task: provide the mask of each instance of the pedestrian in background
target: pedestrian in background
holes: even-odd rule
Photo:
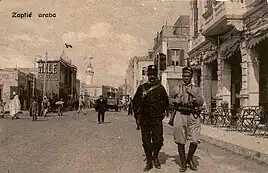
[[[190,67],[186,67],[182,69],[183,74],[182,75],[184,83],[181,88],[177,87],[175,89],[175,94],[173,102],[175,110],[174,117],[174,122],[170,122],[169,124],[173,125],[174,137],[175,142],[178,146],[178,150],[181,162],[181,167],[179,171],[184,173],[187,169],[187,164],[192,171],[197,171],[197,167],[193,161],[193,157],[198,145],[200,141],[200,132],[201,128],[200,119],[200,109],[203,105],[204,101],[200,88],[194,84],[191,83],[192,76],[193,72]],[[189,149],[187,159],[185,152],[185,145],[188,138],[190,141]]]
[[[95,105],[95,109],[98,113],[98,122],[99,124],[104,123],[105,112],[107,111],[107,101],[102,95],[99,97],[100,98],[96,100]]]
[[[58,116],[62,116],[63,115],[62,111],[63,112],[64,103],[62,97],[59,102],[58,100],[55,104],[58,106]]]
[[[32,121],[33,121],[37,120],[37,116],[39,111],[39,106],[36,98],[34,98],[33,97],[32,102],[29,109],[30,115],[32,117]]]
[[[15,96],[11,101],[9,106],[10,112],[10,116],[11,114],[12,119],[19,119],[18,115],[21,109],[21,104],[19,98],[18,94],[17,96],[16,94]]]
[[[2,118],[6,117],[5,116],[4,108],[6,103],[2,101],[4,100],[0,99],[0,117]]]
[[[44,98],[42,102],[42,114],[45,118],[46,117],[49,109],[50,103],[47,97],[45,95]]]
[[[132,98],[130,97],[128,105],[128,115],[132,115],[133,113],[133,107]]]
[[[79,102],[78,110],[77,113],[81,113],[80,112],[83,108],[84,107],[84,103],[83,100],[82,95],[80,95]]]
[[[167,94],[165,88],[160,83],[157,77],[158,72],[157,70],[157,66],[153,65],[149,65],[147,74],[148,76],[148,82],[145,83],[139,86],[134,96],[133,101],[133,106],[139,110],[139,122],[141,129],[142,140],[145,153],[146,157],[146,165],[143,171],[148,171],[152,169],[154,164],[156,169],[161,169],[161,164],[158,158],[159,153],[163,145],[163,125],[162,121],[165,115],[164,114],[168,106],[169,102]]]

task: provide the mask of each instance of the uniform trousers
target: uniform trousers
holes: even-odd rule
[[[200,143],[200,137],[201,125],[199,116],[197,117],[196,118],[193,114],[187,115],[179,113],[181,112],[176,112],[174,122],[173,135],[174,133],[174,140],[176,144],[186,144],[186,141],[189,140],[191,144],[192,143],[196,144]]]
[[[163,138],[163,126],[162,119],[152,119],[148,120],[141,120],[140,123],[141,131],[143,146],[145,153],[147,157],[151,155],[153,151],[154,152],[159,152],[163,144],[164,139]]]
[[[104,120],[105,112],[101,111],[98,111],[98,122],[104,122]]]

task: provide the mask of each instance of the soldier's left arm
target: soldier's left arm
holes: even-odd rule
[[[194,98],[193,96],[194,100],[193,101],[195,102],[196,106],[200,107],[203,106],[204,100],[202,93],[200,88],[196,86],[195,89],[196,90],[195,93]]]
[[[169,106],[169,98],[166,91],[164,87],[162,85],[161,90],[161,94],[160,98],[161,96],[161,101],[162,105],[161,105],[163,109],[164,112]]]

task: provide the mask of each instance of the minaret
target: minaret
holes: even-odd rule
[[[93,85],[93,78],[94,74],[92,65],[91,60],[90,61],[87,67],[86,74],[86,84],[89,85]]]

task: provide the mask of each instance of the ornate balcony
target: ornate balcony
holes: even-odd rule
[[[202,35],[207,36],[220,35],[226,32],[232,28],[234,26],[238,28],[242,27],[243,21],[243,15],[245,12],[245,5],[243,1],[244,0],[233,0],[233,2],[227,1],[219,1],[213,0],[213,1],[205,6],[206,10],[202,16],[205,22],[201,25],[202,29]]]

